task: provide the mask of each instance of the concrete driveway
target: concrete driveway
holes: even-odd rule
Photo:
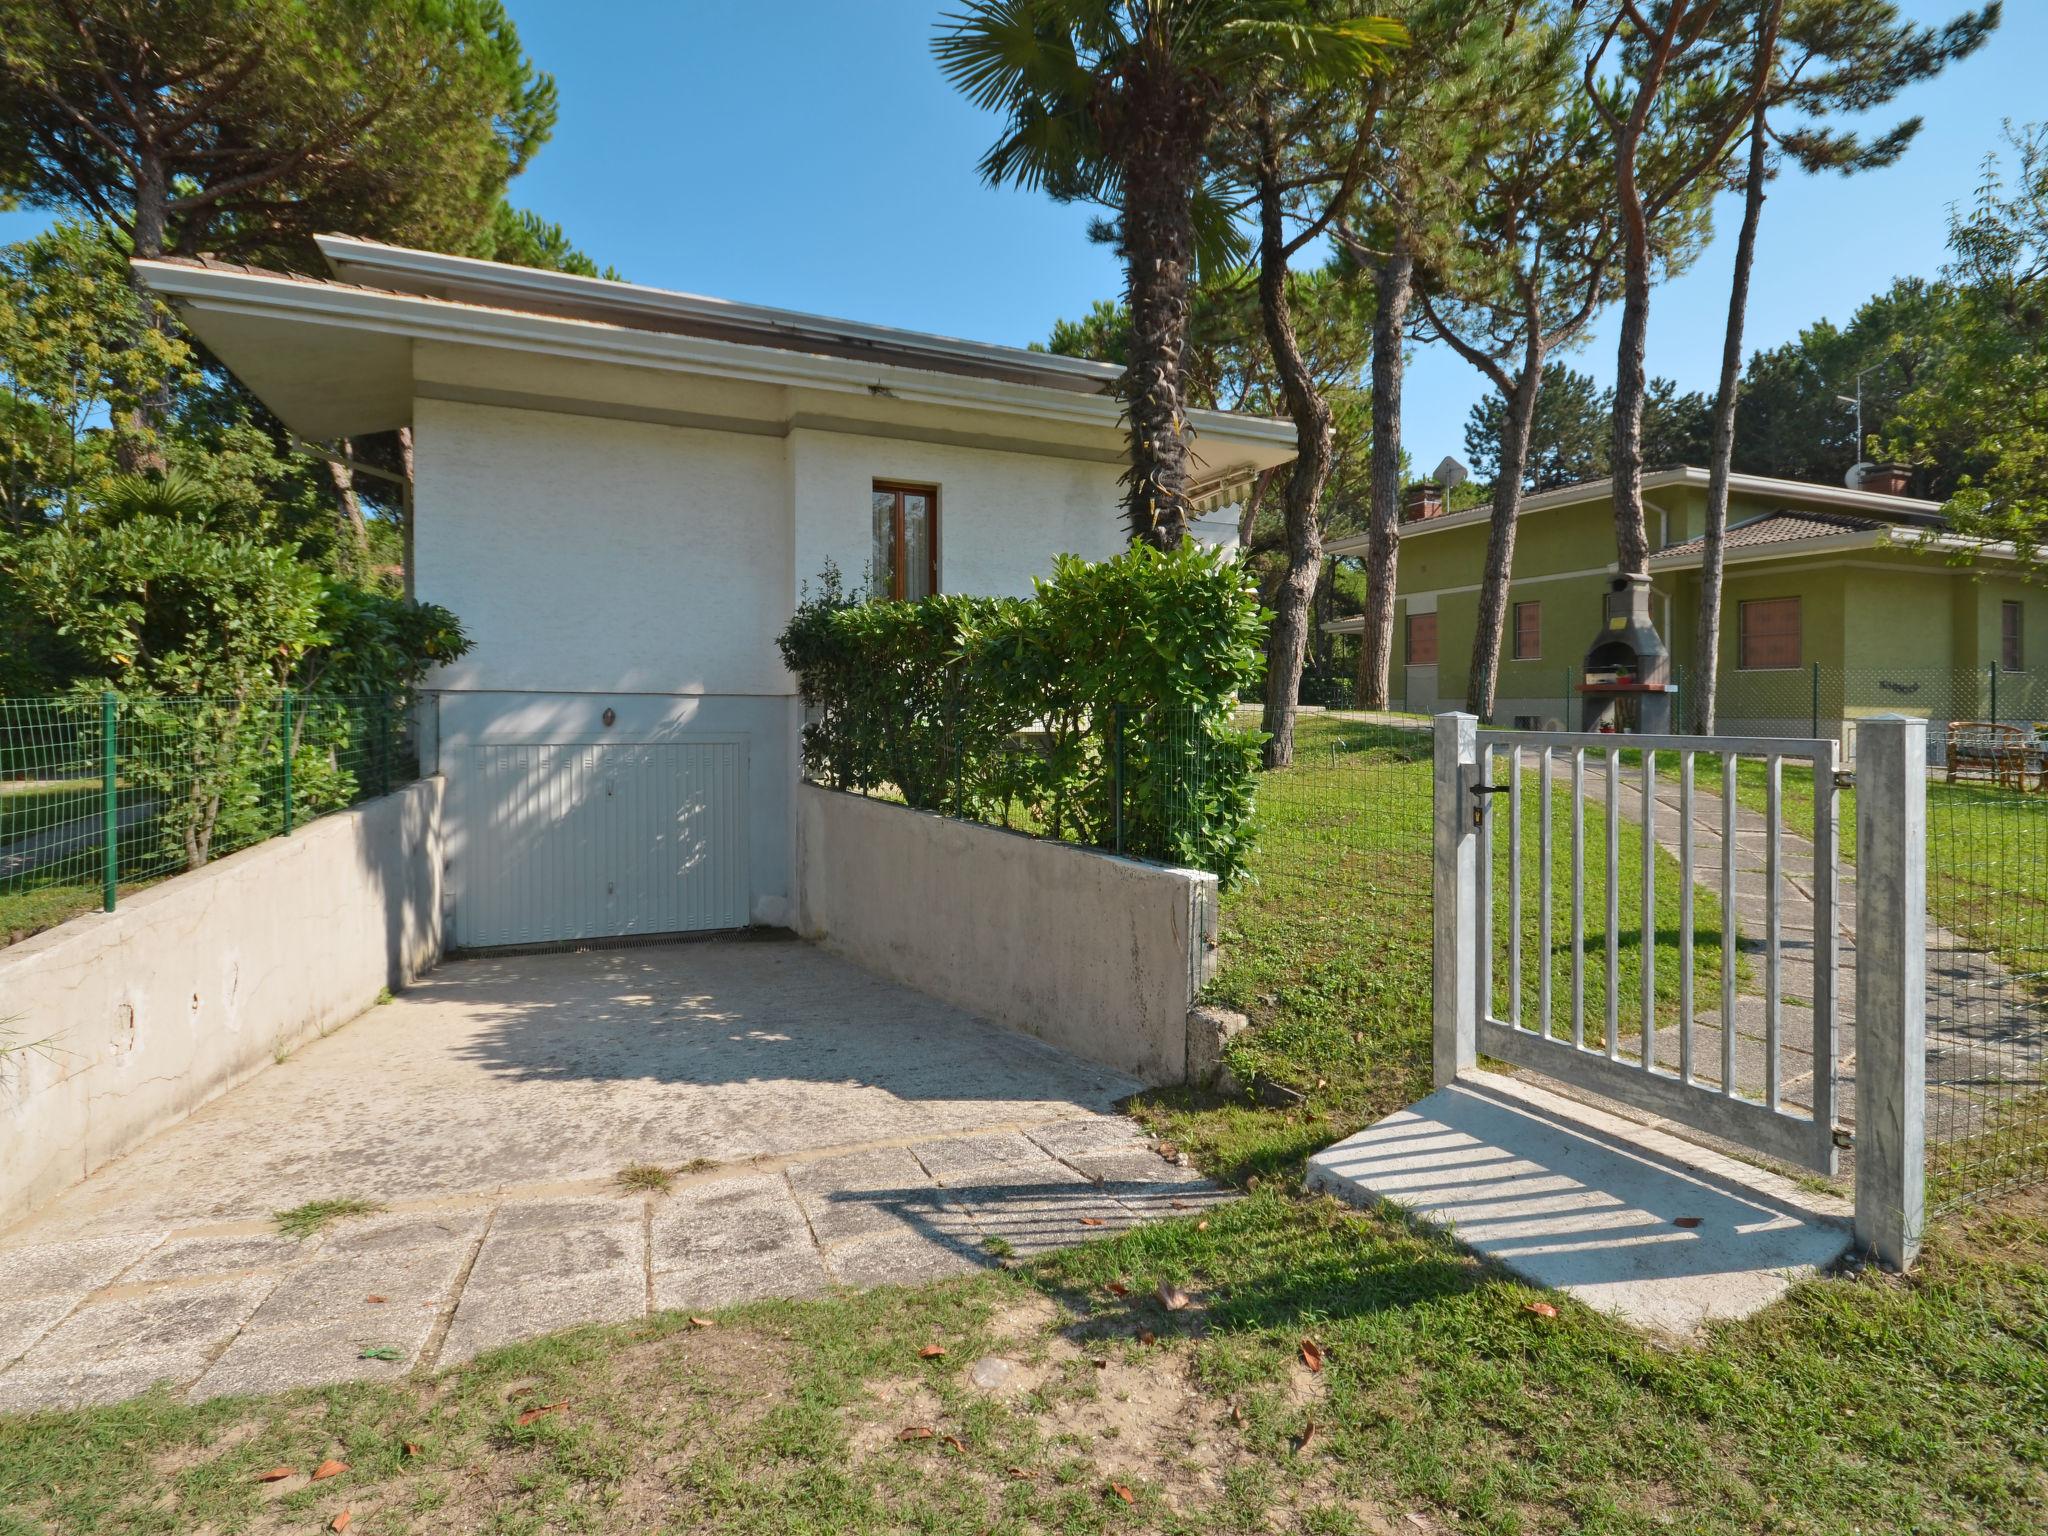
[[[0,1238],[0,1411],[114,1400],[164,1380],[193,1398],[427,1369],[570,1324],[856,1285],[921,1281],[1068,1244],[1223,1197],[1194,1174],[1161,1157],[1113,1104],[1138,1084],[791,941],[721,941],[447,963],[417,986],[213,1101]],[[300,1240],[280,1235],[271,1214],[316,1201],[363,1201],[378,1207]],[[669,1191],[624,1191],[616,1174],[637,1164],[675,1171]]]

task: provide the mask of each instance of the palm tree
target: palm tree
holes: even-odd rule
[[[1130,449],[1125,505],[1131,540],[1170,549],[1182,540],[1188,523],[1188,429],[1184,419],[1181,362],[1195,268],[1243,256],[1243,238],[1232,230],[1228,197],[1206,183],[1208,147],[1217,128],[1240,101],[1242,84],[1276,64],[1309,65],[1324,77],[1373,69],[1402,34],[1398,26],[1375,18],[1340,15],[1326,0],[973,0],[964,11],[945,18],[933,46],[943,71],[976,105],[1004,116],[1004,130],[979,163],[985,181],[1047,191],[1060,200],[1089,200],[1110,207],[1125,268],[1131,351],[1123,385]]]

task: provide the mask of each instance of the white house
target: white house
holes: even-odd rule
[[[803,586],[831,560],[854,580],[870,569],[889,591],[1022,594],[1061,551],[1102,558],[1122,547],[1118,479],[1125,452],[1112,366],[604,281],[325,236],[331,280],[294,276],[199,259],[135,264],[195,332],[295,433],[317,441],[411,426],[415,452],[413,591],[459,615],[475,649],[436,677],[438,764],[448,780],[448,870],[453,942],[478,946],[783,923],[790,909],[798,704],[773,644]],[[1201,505],[1218,509],[1256,472],[1292,458],[1292,427],[1279,421],[1191,412]]]

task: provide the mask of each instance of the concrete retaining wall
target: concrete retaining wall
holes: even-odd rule
[[[1214,960],[1217,901],[1216,878],[1198,871],[1169,868],[951,819],[802,783],[797,790],[797,928],[801,934],[877,973],[1155,1084],[1181,1083],[1188,1072],[1188,1014]]]
[[[25,1215],[70,1185],[315,1035],[360,1014],[386,988],[402,986],[435,962],[441,950],[441,779],[430,778],[123,899],[116,913],[82,917],[0,951],[0,1137],[0,1227]]]

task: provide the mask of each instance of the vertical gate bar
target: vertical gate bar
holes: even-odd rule
[[[1645,1072],[1654,1068],[1656,1052],[1655,981],[1655,951],[1657,935],[1655,904],[1656,812],[1656,750],[1647,748],[1642,751],[1642,815],[1640,994],[1642,1024],[1640,1065]]]
[[[1432,1055],[1435,1086],[1443,1087],[1474,1067],[1476,1060],[1476,1029],[1471,982],[1475,957],[1477,912],[1473,891],[1476,837],[1471,812],[1477,718],[1456,713],[1437,716],[1433,723],[1433,980]]]
[[[1574,747],[1572,757],[1570,850],[1571,865],[1571,954],[1570,977],[1572,1039],[1574,1050],[1584,1047],[1584,958],[1585,890],[1584,850],[1586,753],[1584,747]]]
[[[1680,752],[1679,907],[1679,966],[1678,991],[1680,1070],[1681,1081],[1689,1084],[1694,1081],[1694,969],[1695,959],[1693,885],[1695,856],[1693,816],[1696,754],[1691,748]]]
[[[1495,927],[1491,887],[1493,845],[1492,836],[1491,796],[1477,796],[1472,799],[1477,826],[1477,865],[1474,886],[1479,941],[1475,948],[1477,995],[1477,1019],[1493,1019],[1492,961]],[[1495,770],[1492,747],[1482,741],[1476,749],[1477,785],[1491,785]]]
[[[1737,781],[1738,761],[1736,753],[1724,754],[1722,764],[1721,896],[1722,920],[1721,945],[1721,1019],[1722,1095],[1734,1096],[1736,1087],[1736,976],[1737,916],[1736,895]]]
[[[1521,784],[1522,748],[1517,744],[1508,751],[1510,840],[1509,862],[1508,962],[1509,966],[1509,1021],[1517,1029],[1522,1024],[1521,947],[1523,907],[1521,869]]]
[[[1619,987],[1618,952],[1619,897],[1618,876],[1619,814],[1618,782],[1621,771],[1620,749],[1609,747],[1605,769],[1605,987],[1605,1054],[1611,1060],[1618,1059],[1618,991]]]
[[[1834,1161],[1833,1127],[1835,1116],[1839,948],[1837,843],[1838,835],[1837,742],[1824,738],[1814,765],[1813,887],[1814,893],[1813,940],[1814,993],[1812,998],[1813,1112],[1818,1160],[1831,1169]]]
[[[1781,1073],[1781,909],[1782,843],[1782,755],[1773,752],[1768,758],[1766,888],[1766,1019],[1765,1104],[1774,1111],[1780,1107]]]
[[[1547,745],[1541,749],[1539,768],[1539,813],[1541,818],[1539,830],[1539,924],[1541,932],[1541,965],[1538,984],[1538,1006],[1541,1019],[1541,1034],[1547,1039],[1553,1036],[1552,1005],[1553,923],[1552,900],[1553,877],[1552,796],[1552,751]]]

